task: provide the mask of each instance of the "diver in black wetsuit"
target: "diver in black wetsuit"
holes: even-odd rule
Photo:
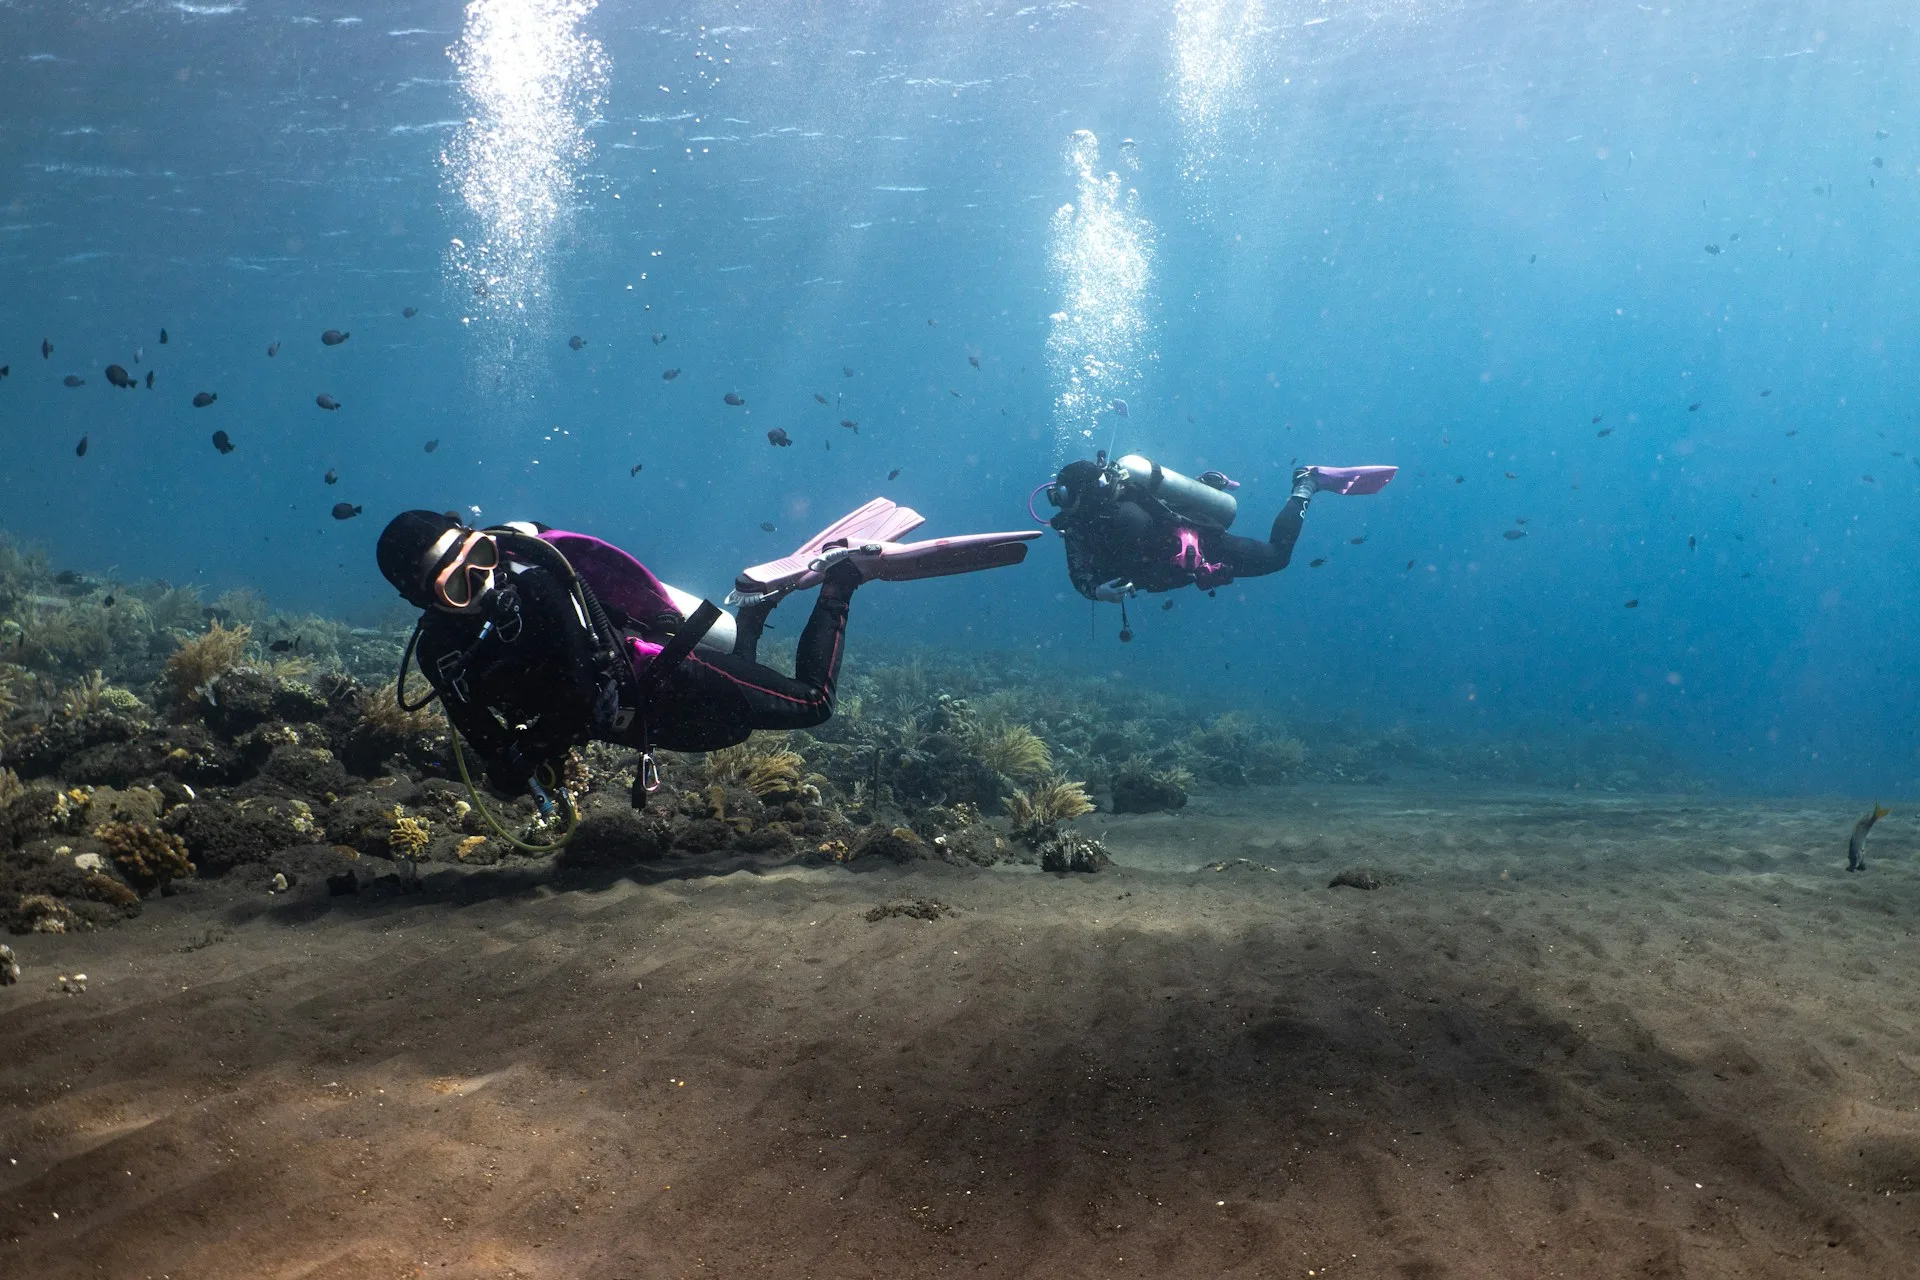
[[[1192,480],[1136,454],[1108,463],[1104,454],[1095,460],[1069,462],[1047,488],[1050,501],[1061,509],[1048,523],[1064,537],[1070,577],[1077,591],[1089,599],[1117,602],[1138,591],[1164,592],[1190,585],[1209,591],[1238,579],[1272,574],[1287,567],[1310,501],[1320,490],[1356,494],[1377,492],[1392,476],[1394,467],[1301,467],[1294,472],[1292,492],[1272,524],[1268,540],[1262,541],[1226,532],[1237,512],[1236,483],[1217,471]]]
[[[795,677],[787,677],[756,662],[757,640],[779,595],[740,609],[731,654],[694,648],[721,612],[706,604],[685,620],[663,596],[653,616],[632,616],[604,604],[559,550],[530,526],[470,530],[449,515],[413,510],[394,518],[380,538],[377,554],[381,571],[408,601],[424,610],[412,649],[453,725],[484,758],[489,782],[504,794],[525,794],[543,773],[553,777],[568,750],[595,738],[641,749],[711,750],[745,741],[754,729],[790,729],[816,726],[831,717],[851,595],[866,576],[850,556],[823,568],[818,598],[798,643]],[[643,780],[634,790],[636,804],[644,802]]]

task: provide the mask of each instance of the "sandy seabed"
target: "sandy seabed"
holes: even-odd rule
[[[1119,864],[1094,876],[943,865],[591,875],[507,867],[429,870],[424,892],[335,898],[305,883],[280,897],[222,880],[152,904],[139,920],[100,933],[12,938],[26,975],[0,999],[0,1275],[144,1277],[1194,1276],[1297,1277],[1913,1276],[1920,1273],[1920,839],[1908,814],[1881,823],[1862,876],[1841,870],[1854,805],[1394,787],[1306,787],[1198,798],[1182,815],[1093,820]],[[1398,878],[1375,892],[1327,886],[1334,873],[1362,865]],[[935,919],[868,914],[898,899],[933,899],[953,909]],[[56,974],[87,972],[85,995],[58,994]]]

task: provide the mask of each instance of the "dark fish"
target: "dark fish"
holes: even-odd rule
[[[1367,540],[1368,535],[1363,534],[1350,538],[1350,544],[1355,546],[1364,544]]]
[[[812,397],[822,406],[828,405],[829,402],[825,392],[815,392]]]
[[[269,344],[266,349],[266,353],[269,358],[275,357],[280,347],[281,343],[277,340]]]
[[[1799,431],[1796,429],[1785,431],[1785,437],[1792,437],[1797,436],[1798,432]]]
[[[329,346],[340,345],[349,339],[351,333],[330,329],[323,332],[320,339],[324,345]]]
[[[220,454],[224,455],[233,451],[235,447],[232,443],[227,433],[223,430],[218,430],[212,434],[212,444]]]
[[[1890,136],[1889,130],[1884,129],[1877,129],[1874,135],[1876,139],[1883,140]]]
[[[577,351],[583,349],[586,344],[586,340],[577,334],[568,339],[568,345],[572,350]]]
[[[1688,409],[1689,412],[1693,412],[1698,410],[1702,406],[1703,402],[1694,402],[1689,404]]]
[[[950,395],[955,398],[961,398],[961,394],[956,388],[950,388]]]
[[[1594,415],[1591,419],[1591,424],[1597,424],[1602,421],[1604,415]]]
[[[901,472],[901,468],[896,468],[889,471],[887,478],[890,482],[897,479]]]
[[[668,339],[668,334],[665,332],[654,332],[649,336],[653,345],[659,345]]]
[[[1416,560],[1410,559],[1405,566],[1405,571],[1411,571],[1415,566],[1417,562]]]
[[[77,375],[69,374],[63,380],[64,385],[69,388],[77,388],[85,384],[85,379]]]
[[[1771,395],[1771,388],[1767,389],[1763,389],[1758,394],[1763,398],[1767,397]]]
[[[403,308],[402,312],[403,318],[410,319],[415,317],[418,313],[418,309],[412,306],[408,306]]]
[[[83,433],[75,449],[76,456],[81,457],[85,457],[88,451],[89,437]]]
[[[1509,541],[1517,541],[1527,536],[1526,530],[1518,529],[1508,529],[1503,531],[1502,536]]]
[[[937,320],[933,318],[929,317],[927,321],[928,327],[937,327]]]
[[[1529,523],[1528,518],[1522,517],[1516,517],[1514,523],[1520,526],[1524,526]]]
[[[1623,607],[1629,609],[1634,609],[1638,607],[1639,603],[1637,597],[1626,601]]]
[[[678,377],[681,371],[679,368],[670,368],[663,371],[662,376],[663,380],[667,381],[671,381]]]
[[[1465,483],[1467,477],[1461,476],[1453,476],[1453,482],[1457,485]]]
[[[102,601],[103,607],[113,608],[116,602],[116,597],[112,595],[106,595]]]
[[[338,480],[338,476],[337,469],[329,468],[323,478],[325,484],[330,485],[336,484]]]
[[[1613,428],[1603,428],[1595,434],[1599,437],[1603,438],[1612,434]]]
[[[850,366],[843,366],[843,377],[850,378],[856,376],[856,370]]]
[[[146,389],[152,390],[154,383],[155,373],[152,369],[146,373],[144,381]]]
[[[764,532],[772,533],[776,531],[776,525],[770,521],[763,521],[760,526]]]
[[[1848,851],[1848,871],[1856,872],[1864,869],[1863,847],[1868,835],[1879,819],[1888,815],[1891,810],[1876,803],[1871,812],[1861,818],[1855,823],[1849,840]]]
[[[1696,549],[1697,543],[1697,539],[1694,535],[1690,535],[1687,544],[1690,551]]]
[[[315,399],[316,405],[325,410],[336,410],[341,407],[339,402],[329,394],[324,392],[317,395]]]
[[[1162,611],[1171,611],[1175,605],[1175,600],[1170,598],[1165,601],[1161,607]]]
[[[1717,244],[1710,244],[1704,246],[1705,251],[1711,255],[1718,255],[1721,251],[1721,247]]]
[[[169,343],[169,338],[168,331],[163,327],[159,332],[158,340],[161,345],[165,345]]]
[[[195,394],[192,400],[193,407],[204,408],[214,403],[217,399],[217,393],[203,391]]]
[[[0,366],[0,378],[4,378],[10,375],[10,365]]]
[[[1537,261],[1537,254],[1529,254],[1529,264],[1532,265]]]
[[[431,454],[437,449],[439,442],[436,437],[427,441],[424,446],[424,452]]]
[[[793,443],[783,428],[774,428],[766,432],[769,443],[776,447],[788,447]]]
[[[630,469],[630,477],[635,476],[642,470],[644,464],[640,463],[635,463]]]
[[[980,357],[977,355],[969,354],[967,358],[969,363],[973,368],[978,369],[981,367]],[[1167,603],[1171,604],[1171,600]]]
[[[1518,478],[1516,474],[1510,471],[1504,473],[1505,478],[1511,480],[1515,480]]]
[[[110,364],[104,371],[105,376],[111,385],[117,388],[132,388],[138,385],[137,380],[130,376],[124,367],[117,364]]]
[[[730,406],[736,407],[743,406],[745,402],[744,398],[737,392],[730,391],[723,396],[724,403]]]
[[[1870,483],[1876,483],[1875,478],[1869,474],[1863,474],[1862,477],[1863,482]]]
[[[355,517],[361,513],[363,507],[345,502],[340,502],[333,505],[331,512],[333,519],[344,521]]]
[[[1317,558],[1310,561],[1309,568],[1317,568],[1322,566],[1327,562],[1326,558]]]
[[[134,363],[138,364],[142,362],[144,354],[144,348],[137,345],[133,357]]]
[[[267,646],[270,652],[279,653],[286,653],[298,648],[299,637],[291,639],[279,639],[272,642]]]
[[[850,419],[843,419],[838,423],[842,427],[848,429],[858,435],[858,422]]]
[[[1872,158],[1872,166],[1877,169],[1884,168],[1884,162],[1883,158],[1877,156]]]
[[[53,348],[49,340],[44,338],[41,347],[43,359],[49,359]]]

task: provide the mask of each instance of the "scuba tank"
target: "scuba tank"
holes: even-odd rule
[[[1120,482],[1134,486],[1157,499],[1178,515],[1215,526],[1223,530],[1230,527],[1237,513],[1237,501],[1232,495],[1210,485],[1166,468],[1138,454],[1128,454],[1112,464]]]

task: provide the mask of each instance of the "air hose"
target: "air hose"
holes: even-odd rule
[[[466,786],[475,808],[496,834],[523,852],[542,854],[557,852],[571,840],[579,825],[579,815],[570,795],[562,788],[558,789],[567,813],[566,827],[558,838],[548,844],[535,844],[517,837],[508,831],[488,807],[471,777],[462,746],[459,731],[448,725],[454,754],[462,781]]]

